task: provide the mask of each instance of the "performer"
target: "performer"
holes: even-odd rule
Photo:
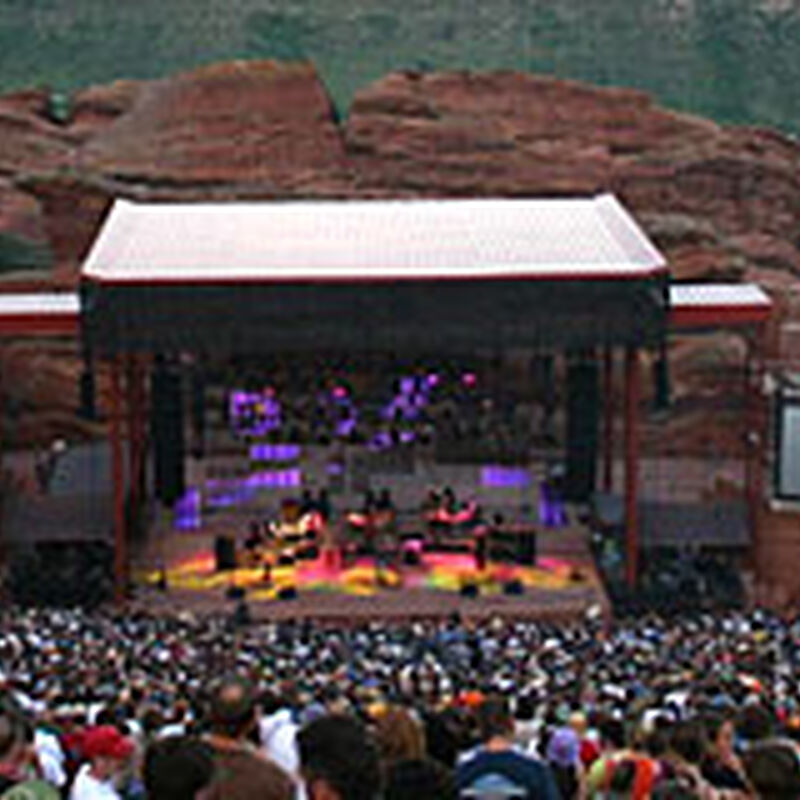
[[[475,565],[475,569],[479,572],[485,571],[488,565],[488,557],[490,533],[488,526],[484,525],[477,525],[473,532],[473,550]]]
[[[263,536],[261,526],[259,522],[255,520],[251,520],[249,524],[248,534],[244,542],[244,546],[247,553],[248,559],[251,562],[257,561],[261,549],[265,541],[265,537]]]

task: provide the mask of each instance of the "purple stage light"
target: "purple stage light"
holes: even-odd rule
[[[373,450],[382,450],[387,449],[392,446],[392,437],[387,431],[380,431],[373,436],[368,445],[369,448]]]
[[[249,488],[296,488],[302,486],[302,470],[295,468],[282,470],[267,470],[255,473],[245,479],[245,485]]]
[[[288,468],[275,470],[265,470],[253,473],[245,477],[227,480],[210,480],[206,482],[206,487],[209,492],[206,502],[207,507],[220,508],[241,505],[255,498],[258,492],[263,489],[282,489],[286,488],[295,489],[302,486],[303,478],[302,471],[297,468]]]
[[[200,528],[202,523],[202,509],[201,494],[199,489],[195,487],[190,487],[176,503],[174,509],[173,528],[176,530],[196,530]]]
[[[342,438],[347,438],[351,436],[357,424],[356,419],[352,418],[337,421],[335,428],[336,435]]]
[[[481,486],[488,488],[527,488],[530,484],[530,476],[527,469],[492,465],[481,467]]]
[[[429,387],[434,387],[438,385],[440,381],[438,374],[434,373],[430,373],[427,377],[426,382]]]
[[[234,390],[229,393],[229,416],[233,429],[238,433],[254,435],[263,435],[280,427],[282,423],[282,407],[280,403],[275,397],[275,392],[272,387],[268,387],[262,392],[248,392],[240,390]]]
[[[540,522],[546,527],[562,527],[567,524],[567,518],[560,492],[554,489],[548,481],[542,481],[540,484],[540,494],[538,508]]]
[[[274,462],[278,462],[291,461],[299,459],[301,455],[301,445],[281,443],[283,444],[257,444],[250,446],[249,455],[251,461],[263,462],[267,461]]]

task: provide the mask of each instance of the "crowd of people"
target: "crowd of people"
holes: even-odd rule
[[[650,616],[612,624],[598,615],[567,625],[493,619],[478,623],[462,619],[335,626],[307,621],[241,624],[226,616],[154,615],[135,612],[6,609],[0,612],[0,796],[6,800],[38,798],[184,800],[212,799],[413,800],[460,798],[673,798],[781,800],[800,797],[800,620],[786,620],[762,611],[687,615],[672,619]]]

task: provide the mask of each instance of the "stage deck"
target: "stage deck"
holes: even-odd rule
[[[185,609],[202,613],[219,613],[233,610],[234,602],[227,596],[232,586],[243,589],[254,620],[282,620],[308,618],[337,622],[445,617],[457,613],[466,618],[482,619],[500,615],[511,618],[564,620],[577,618],[589,611],[606,613],[609,605],[589,551],[587,530],[577,522],[555,529],[537,528],[538,554],[535,566],[490,561],[484,569],[478,569],[473,556],[465,552],[424,552],[419,565],[396,564],[380,566],[372,556],[361,556],[341,565],[323,555],[314,560],[300,561],[294,566],[273,568],[265,582],[263,566],[243,564],[242,531],[238,538],[239,567],[232,571],[215,570],[214,543],[217,536],[232,533],[230,520],[219,519],[197,532],[171,532],[159,539],[153,536],[136,556],[137,603],[153,611]],[[162,563],[165,568],[167,590],[157,588]],[[463,586],[475,587],[476,596],[463,596]],[[280,594],[290,587],[297,596],[282,600]],[[508,593],[508,584],[516,584],[517,593]]]

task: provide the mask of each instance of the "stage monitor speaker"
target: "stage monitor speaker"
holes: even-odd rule
[[[564,485],[564,495],[566,499],[579,502],[587,501],[595,491],[596,480],[599,415],[599,392],[598,371],[595,356],[591,354],[573,361],[567,368],[566,433],[566,457]]]
[[[472,582],[468,582],[461,585],[460,590],[460,596],[467,598],[475,598],[479,596],[480,592],[478,585]]]
[[[520,596],[524,594],[524,585],[519,579],[513,579],[503,584],[503,594],[510,596]]]
[[[215,540],[214,552],[215,554],[215,567],[217,571],[228,571],[236,568],[236,553],[235,542],[233,538],[229,536],[217,536]]]
[[[278,590],[277,594],[277,598],[282,601],[286,601],[295,600],[298,595],[296,588],[293,586],[284,586]]]

